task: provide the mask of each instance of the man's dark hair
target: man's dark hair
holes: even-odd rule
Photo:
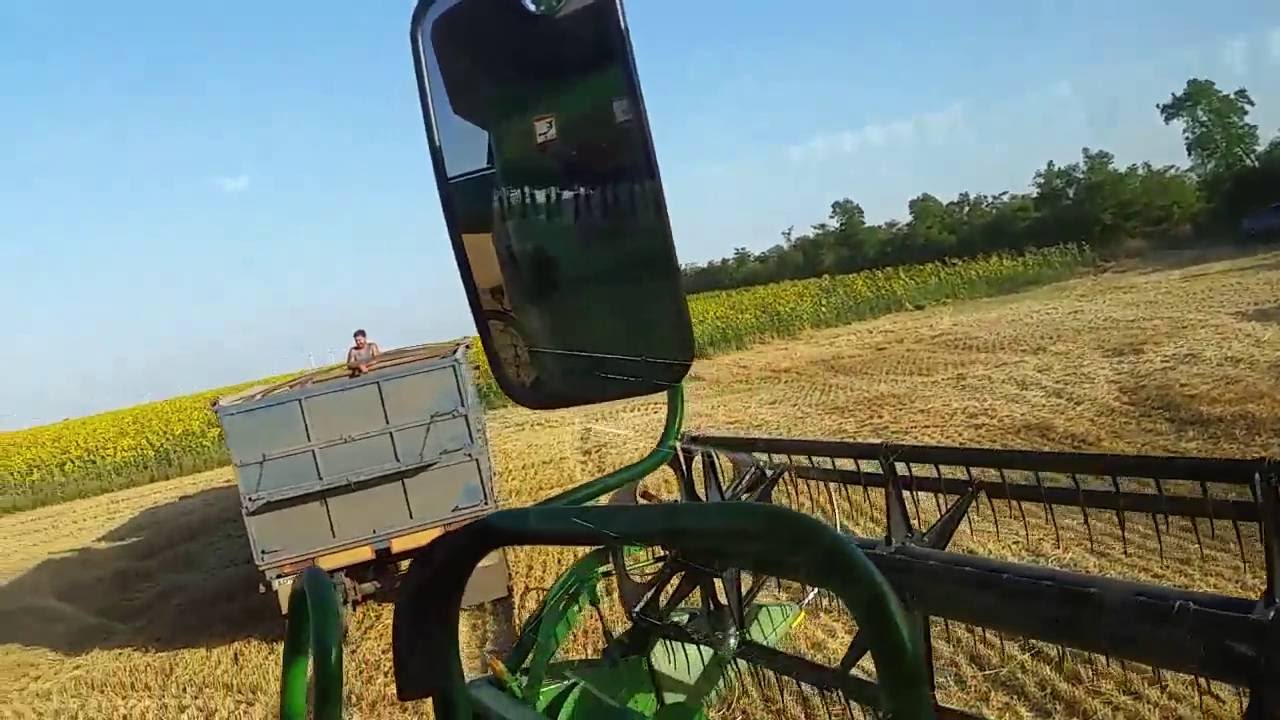
[[[363,337],[367,337],[365,329],[358,329],[353,333],[353,338]]]

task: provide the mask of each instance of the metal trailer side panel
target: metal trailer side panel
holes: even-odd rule
[[[220,409],[219,415],[240,484],[242,499],[251,510],[262,504],[306,494],[330,486],[354,483],[438,460],[440,455],[475,445],[463,429],[462,417],[475,417],[474,406],[466,401],[457,362],[418,362],[391,374],[374,374],[369,378],[333,382],[321,387],[264,398],[254,403]]]
[[[217,408],[239,480],[243,516],[255,563],[270,579],[295,572],[294,567],[323,559],[325,565],[355,564],[389,552],[397,538],[482,515],[496,508],[482,407],[466,356],[467,344],[459,343],[449,352],[406,361],[355,379],[341,378],[232,402]]]
[[[374,553],[389,548],[395,538],[492,510],[494,502],[484,464],[478,458],[469,457],[446,465],[437,465],[425,470],[364,483],[354,488],[337,489],[267,507],[244,516],[256,562],[264,571],[331,554],[354,547],[369,546]]]

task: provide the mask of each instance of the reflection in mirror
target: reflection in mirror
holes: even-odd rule
[[[693,337],[658,171],[620,6],[613,0],[522,1],[518,0],[444,0],[419,6],[413,32],[420,89],[441,199],[465,286],[488,360],[501,387],[516,403],[535,408],[565,407],[656,393],[682,380],[693,358]]]

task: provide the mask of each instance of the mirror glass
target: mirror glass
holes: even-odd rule
[[[656,161],[621,9],[616,0],[425,0],[414,15],[413,34],[419,85],[435,174],[450,235],[483,346],[500,388],[519,405],[542,409],[588,404],[656,393],[684,379],[693,357],[693,336]]]

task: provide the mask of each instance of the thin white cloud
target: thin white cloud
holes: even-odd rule
[[[1280,63],[1280,26],[1271,29],[1268,35],[1268,46],[1270,58],[1273,63]]]
[[[915,114],[907,118],[880,123],[870,123],[859,128],[818,135],[803,143],[788,147],[788,153],[793,161],[816,161],[835,155],[850,155],[867,148],[896,147],[906,147],[920,142],[933,143],[943,142],[963,125],[964,119],[964,108],[962,103],[957,102],[939,111]]]
[[[1248,59],[1249,43],[1248,38],[1236,37],[1224,43],[1221,50],[1221,60],[1233,74],[1242,75],[1248,71],[1249,57]]]
[[[250,184],[250,179],[248,175],[244,174],[233,176],[219,176],[214,179],[215,184],[223,191],[229,193],[238,193],[247,190]]]

